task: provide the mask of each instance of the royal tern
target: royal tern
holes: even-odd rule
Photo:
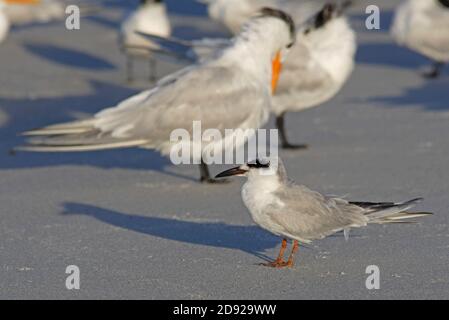
[[[353,71],[356,48],[356,36],[343,13],[345,7],[332,4],[326,4],[313,16],[297,27],[297,37],[296,42],[284,64],[278,87],[273,98],[272,111],[275,115],[281,146],[287,149],[298,149],[307,147],[307,145],[294,145],[288,142],[285,126],[285,113],[290,112],[297,112],[318,106],[328,101],[338,93],[346,82]],[[219,50],[229,42],[225,39],[203,39],[191,41],[185,41],[172,38],[165,38],[147,35],[147,37],[158,43],[165,51],[171,51],[177,57],[185,60],[198,61],[206,60],[215,55],[215,51]]]
[[[226,144],[233,141],[234,137],[226,137],[225,129],[257,129],[264,125],[268,119],[271,102],[271,91],[276,88],[281,62],[295,40],[295,29],[293,21],[290,16],[276,9],[264,8],[259,14],[248,22],[229,47],[225,48],[215,59],[185,68],[161,80],[155,88],[143,92],[124,101],[115,107],[104,110],[89,119],[51,126],[27,132],[23,135],[38,137],[31,138],[27,146],[16,148],[20,150],[52,152],[86,151],[130,147],[138,147],[158,150],[162,155],[170,155],[172,147],[180,145],[169,137],[175,129],[184,129],[192,136],[193,121],[200,121],[203,131],[210,129],[219,129],[222,139],[204,139],[195,144],[192,140],[185,142],[189,147],[200,148],[199,158],[193,159],[193,163],[200,164],[202,182],[213,182],[209,175],[208,168],[204,162],[203,155],[211,150],[221,152]],[[235,148],[240,148],[244,143],[244,139],[238,139],[240,145],[236,143]]]
[[[133,80],[133,60],[137,57],[142,57],[150,60],[150,81],[155,81],[156,77],[156,64],[154,59],[149,54],[148,50],[141,49],[149,47],[157,50],[157,46],[149,40],[137,34],[136,31],[144,32],[166,37],[171,35],[171,26],[167,14],[166,6],[162,0],[141,0],[139,6],[136,10],[129,14],[122,24],[120,36],[120,45],[127,57],[127,73],[129,82]]]
[[[396,10],[394,21],[391,30],[392,35],[399,44],[406,46],[433,60],[433,65],[430,71],[424,74],[426,77],[433,78],[438,77],[444,65],[449,62],[449,0],[408,0],[402,2]]]
[[[325,196],[306,187],[289,180],[284,165],[279,158],[275,162],[261,161],[246,164],[220,173],[215,177],[246,176],[248,181],[242,186],[242,198],[254,222],[264,229],[283,238],[282,245],[278,258],[274,261],[263,265],[277,268],[294,266],[294,255],[300,243],[309,243],[314,240],[321,239],[341,231],[348,237],[350,228],[364,227],[370,224],[404,223],[410,219],[425,216],[431,214],[423,212],[413,213],[407,211],[423,199],[416,199],[402,203],[390,203],[350,202],[345,199]],[[293,240],[293,249],[287,261],[283,258],[287,243],[287,239]]]

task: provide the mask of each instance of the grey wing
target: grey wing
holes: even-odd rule
[[[369,219],[363,215],[364,209],[350,204],[344,199],[326,197],[303,186],[292,185],[277,193],[282,204],[275,205],[269,208],[268,213],[273,220],[284,228],[285,233],[298,240],[307,242],[316,239],[320,239],[340,231],[348,228],[365,226]]]
[[[215,128],[221,130],[239,128],[249,120],[253,119],[252,126],[262,125],[264,120],[264,109],[268,109],[270,101],[269,91],[265,92],[261,89],[259,84],[239,73],[226,67],[202,67],[189,67],[177,73],[178,77],[172,76],[162,80],[157,89],[143,93],[130,99],[121,106],[104,111],[97,115],[97,126],[112,135],[146,139],[151,140],[152,144],[165,143],[174,129],[184,129],[192,133],[193,121],[201,121],[203,131],[210,128]]]

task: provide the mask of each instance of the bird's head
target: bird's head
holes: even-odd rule
[[[279,158],[273,158],[269,159],[258,159],[236,167],[229,169],[218,174],[215,178],[222,178],[235,176],[239,176],[246,177],[249,179],[257,179],[270,180],[270,178],[274,178],[278,182],[287,181],[287,177],[286,173],[285,168],[282,162]]]

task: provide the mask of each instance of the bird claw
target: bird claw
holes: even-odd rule
[[[259,265],[261,266],[275,268],[281,268],[292,267],[293,265],[293,263],[289,261],[279,261],[277,260],[272,262],[266,263],[260,263]]]

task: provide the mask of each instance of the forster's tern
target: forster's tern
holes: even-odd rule
[[[294,145],[289,143],[287,137],[285,129],[285,113],[290,112],[296,112],[317,106],[333,98],[340,90],[346,82],[353,70],[356,47],[356,36],[343,13],[345,7],[332,4],[326,4],[313,16],[297,27],[297,40],[284,64],[278,87],[273,98],[272,112],[276,115],[276,122],[280,135],[281,147],[294,149],[307,147],[304,145]],[[203,61],[215,56],[216,52],[229,43],[228,39],[205,39],[190,41],[146,35],[151,39],[156,42],[166,51],[174,54],[176,58],[193,61]]]
[[[171,32],[171,26],[167,14],[166,7],[162,0],[141,0],[139,7],[126,18],[122,24],[120,38],[120,45],[127,57],[127,72],[129,81],[133,81],[133,61],[135,57],[150,58],[150,81],[156,80],[156,67],[155,60],[149,55],[149,51],[141,48],[151,48],[157,51],[157,46],[152,42],[136,33],[136,31],[144,32],[166,37],[170,36]]]
[[[143,92],[124,101],[117,106],[100,112],[90,119],[51,126],[27,132],[27,136],[42,136],[29,140],[29,145],[19,148],[23,150],[51,152],[86,151],[130,147],[139,147],[159,150],[163,155],[170,155],[173,146],[179,146],[178,141],[173,141],[170,136],[177,129],[185,129],[192,140],[193,122],[200,121],[203,131],[210,129],[219,129],[222,139],[211,139],[204,136],[202,141],[183,141],[191,147],[201,150],[200,155],[192,155],[194,163],[201,163],[201,180],[211,182],[207,167],[202,160],[205,152],[221,152],[224,146],[233,141],[234,137],[227,141],[225,129],[255,129],[264,125],[268,119],[271,102],[271,92],[276,86],[277,72],[284,56],[295,42],[295,30],[293,21],[285,12],[265,7],[259,14],[247,23],[238,37],[214,59],[181,70],[161,80],[155,88]],[[235,148],[241,147],[246,139],[239,139]]]
[[[432,68],[429,72],[424,74],[427,77],[433,78],[438,77],[443,66],[449,62],[449,0],[406,0],[397,8],[393,24],[391,29],[391,33],[398,43],[418,52],[434,61]]]
[[[283,238],[282,245],[278,258],[273,262],[263,265],[277,268],[294,266],[294,255],[298,248],[299,243],[309,243],[314,240],[321,239],[343,230],[346,238],[350,235],[348,230],[374,224],[401,223],[413,218],[429,215],[431,213],[412,213],[407,211],[422,200],[416,199],[402,203],[385,203],[351,202],[340,198],[324,196],[303,186],[288,180],[286,171],[280,159],[276,159],[276,163],[271,164],[266,161],[258,161],[237,167],[220,173],[217,178],[233,176],[246,176],[247,180],[242,189],[242,198],[251,215],[252,219],[262,228]],[[293,248],[288,260],[284,260],[283,256],[288,239],[293,240]]]

